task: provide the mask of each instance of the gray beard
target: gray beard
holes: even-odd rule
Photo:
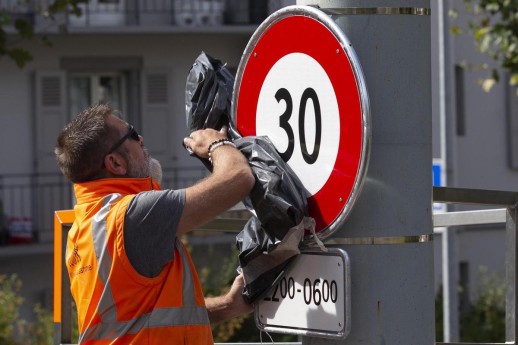
[[[149,169],[149,159],[147,159],[143,164],[139,165],[136,164],[130,161],[128,167],[126,176],[133,178],[144,178],[150,176]]]
[[[128,164],[127,172],[126,176],[133,178],[145,178],[150,176],[150,171],[151,159],[147,150],[148,149],[144,149],[144,160],[140,165],[139,163],[129,159],[128,155],[126,157]]]
[[[156,159],[151,157],[149,160],[149,165],[148,165],[150,173],[151,178],[156,182],[161,185],[163,173],[162,172],[162,168],[160,162]]]
[[[159,184],[161,184],[162,178],[162,169],[161,165],[157,159],[150,157],[148,150],[144,148],[145,159],[142,165],[138,165],[133,163],[133,161],[128,161],[129,165],[128,166],[127,176],[134,178],[145,178],[150,177]]]

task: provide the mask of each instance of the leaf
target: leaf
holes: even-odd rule
[[[499,82],[500,78],[499,72],[495,69],[493,69],[492,72],[492,78],[497,82]]]
[[[462,31],[460,27],[456,25],[453,25],[452,27],[451,25],[450,32],[455,35],[459,35],[462,34]]]
[[[494,86],[496,84],[496,80],[492,78],[488,78],[484,80],[483,80],[481,85],[483,90],[486,92],[489,92]]]
[[[451,8],[448,12],[449,17],[453,19],[456,19],[458,17],[458,13],[457,9]]]
[[[7,55],[12,59],[13,59],[19,68],[23,68],[28,62],[33,60],[33,56],[32,55],[28,50],[20,48],[15,48],[13,49],[7,50]]]
[[[7,40],[5,31],[0,27],[0,55],[4,55],[5,53],[5,49]]]
[[[487,36],[487,35],[491,30],[491,28],[489,27],[481,27],[476,30],[474,36],[477,41],[479,41],[485,37]]]
[[[2,10],[0,10],[0,25],[7,25],[10,21],[9,15],[4,11]]]
[[[465,60],[461,60],[463,61],[460,61],[458,65],[462,68],[465,69],[467,69],[469,67],[469,63]]]
[[[40,40],[41,40],[42,44],[47,47],[51,47],[52,45],[52,44],[48,37],[46,36],[42,36]]]
[[[80,3],[84,3],[89,1],[83,0],[55,0],[52,4],[48,6],[48,10],[51,16],[53,13],[64,12],[70,10],[75,14],[79,16],[81,14],[81,10],[78,5]]]
[[[34,29],[33,27],[27,20],[23,19],[16,19],[14,25],[16,29],[22,38],[26,39],[30,39],[33,37],[34,33]]]
[[[490,3],[492,4],[488,4],[485,6],[485,10],[489,12],[494,13],[498,12],[500,9],[500,5],[497,3]]]
[[[509,80],[510,85],[518,85],[518,73],[515,73],[510,76],[510,82]]]
[[[76,5],[72,7],[71,11],[75,16],[80,17],[82,14],[82,9],[80,8]]]
[[[53,3],[48,6],[48,10],[50,14],[54,14],[54,13],[66,11],[70,1],[66,0],[54,0]]]

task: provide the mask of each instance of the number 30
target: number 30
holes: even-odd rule
[[[299,112],[299,136],[302,155],[307,164],[313,164],[318,158],[321,140],[321,113],[320,106],[317,94],[313,88],[306,88],[301,97]],[[290,94],[288,90],[283,87],[276,92],[275,97],[278,103],[283,99],[286,103],[286,109],[279,119],[279,126],[284,129],[288,137],[288,146],[286,150],[280,154],[284,161],[288,162],[292,155],[294,150],[294,133],[292,128],[288,122],[292,114],[293,108],[293,102]],[[314,107],[315,121],[315,139],[313,151],[310,155],[307,150],[305,132],[305,116],[307,101],[311,99]]]

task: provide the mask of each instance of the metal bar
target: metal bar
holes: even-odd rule
[[[496,224],[504,224],[506,221],[506,217],[507,209],[491,209],[489,210],[463,211],[457,212],[438,213],[433,215],[433,221],[434,227],[442,227],[466,225]]]
[[[490,190],[441,187],[433,187],[433,201],[436,202],[453,203],[476,204],[499,205],[503,206],[514,205],[518,204],[518,192],[514,192]]]
[[[252,214],[246,210],[246,208],[242,202],[235,205],[222,215],[199,227],[195,230],[210,231],[238,232],[240,232]]]
[[[517,210],[514,206],[507,209],[506,238],[506,246],[505,250],[506,256],[506,301],[505,305],[506,313],[505,319],[506,335],[506,342],[516,342],[517,318],[516,312],[517,314],[516,306],[517,294],[516,273],[517,257],[516,255],[518,246],[517,227],[516,218],[517,220]]]
[[[429,242],[433,241],[433,234],[422,234],[424,235],[406,236],[382,237],[362,237],[342,238],[334,237],[328,240],[325,240],[326,245],[391,245],[395,244],[398,245],[405,244],[422,243]]]
[[[72,335],[72,318],[70,284],[66,268],[65,255],[67,236],[75,216],[73,210],[55,211],[54,216],[54,307],[54,313],[53,317],[54,325],[54,344],[70,343]]]
[[[241,231],[246,223],[246,220],[241,219],[221,218],[217,218],[212,220],[208,223],[199,227],[195,230],[212,231],[238,232]]]
[[[457,341],[459,340],[459,321],[457,285],[457,279],[458,275],[457,268],[456,241],[456,229],[445,229],[441,238],[442,244],[442,259],[443,281],[443,315],[444,339],[446,342]]]
[[[62,262],[61,281],[61,296],[62,300],[61,305],[61,314],[62,318],[61,325],[61,342],[65,342],[69,343],[72,342],[72,300],[70,290],[70,282],[66,265],[65,255],[67,242],[67,238],[71,225],[63,225],[62,230],[62,252],[61,252],[63,256],[61,262]]]
[[[515,345],[515,342],[497,343],[478,343],[452,342],[437,342],[436,345]]]
[[[428,16],[432,14],[430,8],[403,7],[368,7],[332,8],[327,8],[321,7],[317,5],[316,7],[320,10],[329,15],[409,15]]]

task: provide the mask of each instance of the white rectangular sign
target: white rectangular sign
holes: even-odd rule
[[[256,305],[255,318],[258,328],[269,332],[273,332],[333,338],[344,338],[350,332],[350,273],[349,260],[346,252],[340,249],[331,249],[327,252],[315,251],[306,251],[297,256],[289,266],[285,273],[262,299]]]

